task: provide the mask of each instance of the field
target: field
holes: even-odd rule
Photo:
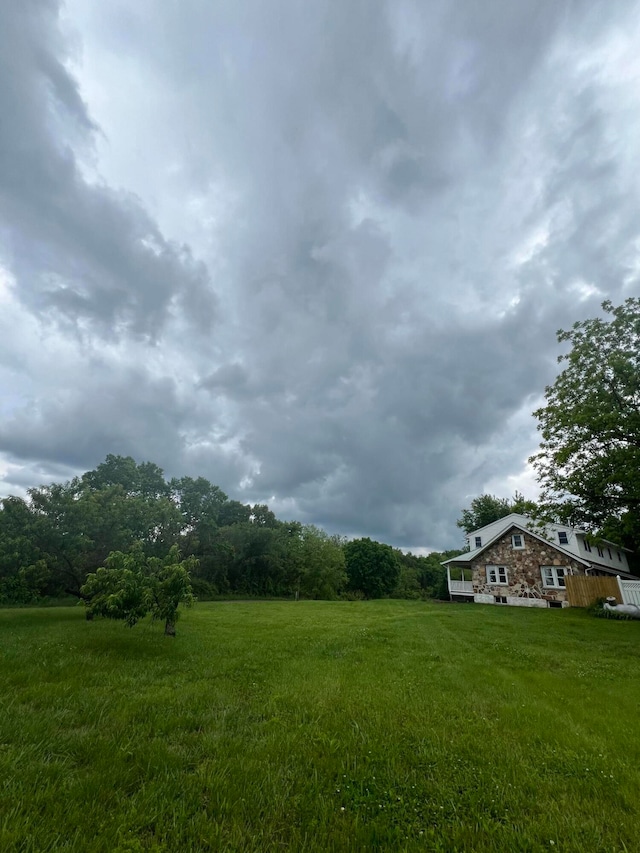
[[[164,638],[161,625],[142,624],[133,629],[104,621],[85,622],[80,608],[0,610],[0,851],[13,851],[313,851],[640,851],[640,623],[597,620],[583,612],[409,602],[257,602],[202,603],[182,616],[176,639]]]

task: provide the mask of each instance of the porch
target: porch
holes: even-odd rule
[[[447,565],[447,577],[449,593],[452,596],[469,596],[473,598],[472,569],[460,566],[451,566]]]

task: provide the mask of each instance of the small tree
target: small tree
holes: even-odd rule
[[[89,575],[81,590],[85,600],[88,618],[95,615],[122,620],[131,627],[148,614],[154,619],[164,619],[166,635],[174,636],[176,623],[179,616],[178,608],[181,603],[189,607],[194,601],[191,587],[190,572],[198,565],[194,557],[181,561],[178,546],[173,546],[165,558],[146,557],[141,544],[137,542],[128,553],[117,551],[111,553],[106,561],[106,566]]]
[[[150,610],[152,618],[165,620],[165,634],[175,636],[175,625],[179,616],[178,608],[181,603],[187,606],[191,606],[195,599],[192,593],[190,578],[191,572],[197,565],[197,560],[192,557],[180,562],[178,549],[175,545],[164,560],[158,561],[159,565],[156,572],[152,576],[152,582],[150,586],[151,606]]]

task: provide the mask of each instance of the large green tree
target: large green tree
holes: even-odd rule
[[[511,506],[509,500],[504,498],[500,498],[489,494],[481,494],[472,500],[469,508],[463,509],[460,519],[455,523],[467,534],[503,517],[507,515],[511,512]]]
[[[479,529],[511,513],[518,513],[526,515],[536,514],[538,508],[535,502],[525,499],[523,495],[516,491],[512,500],[488,494],[482,494],[473,499],[469,508],[462,510],[461,518],[457,520],[457,525],[467,534]]]
[[[81,482],[92,491],[99,491],[107,487],[120,486],[127,496],[155,499],[169,495],[169,486],[165,480],[163,470],[154,463],[150,462],[136,463],[132,457],[123,457],[112,454],[108,454],[104,462],[100,463],[96,469],[85,473],[81,478]]]
[[[172,505],[176,507],[180,515],[180,533],[179,540],[182,553],[195,556],[199,562],[198,577],[194,578],[199,596],[226,591],[225,548],[219,533],[221,514],[224,508],[229,502],[227,495],[218,487],[202,477],[196,478],[185,477],[178,479],[174,478],[170,484]]]
[[[226,549],[220,558],[226,560],[226,576],[229,591],[250,595],[269,596],[284,596],[292,594],[295,585],[296,565],[290,558],[290,543],[296,539],[297,532],[291,530],[291,526],[281,523],[276,527],[246,521],[233,524],[220,529],[221,542]],[[300,524],[294,526],[299,530]]]
[[[44,595],[57,592],[58,588],[47,564],[43,559],[43,553],[36,540],[37,520],[34,516],[27,502],[17,497],[8,497],[0,501],[0,605],[7,602],[28,603]]]
[[[345,558],[342,539],[338,536],[333,536],[313,525],[306,525],[301,528],[296,551],[293,542],[291,549],[296,555],[299,561],[298,592],[307,597],[317,599],[336,599],[347,583],[347,575],[345,569]]]
[[[136,464],[132,458],[110,455],[98,468],[66,483],[43,486],[29,490],[30,536],[65,591],[78,596],[88,573],[102,565],[111,551],[125,551],[136,541],[142,542],[148,555],[165,556],[180,534],[181,522],[179,510],[171,499],[160,469],[152,463]]]
[[[463,553],[460,549],[444,552],[432,552],[427,555],[416,555],[410,552],[406,554],[399,550],[393,550],[400,567],[400,574],[397,585],[392,594],[394,597],[407,598],[416,598],[420,597],[431,598],[438,596],[444,581],[448,599],[448,588],[446,584],[446,573],[441,563],[445,560]]]
[[[360,538],[346,543],[344,549],[346,564],[346,569],[350,590],[362,592],[367,598],[379,598],[390,594],[397,585],[400,573],[400,565],[392,547],[372,540],[368,538]]]
[[[542,489],[541,498],[549,512],[559,519],[607,536],[636,551],[640,550],[640,297],[628,299],[616,308],[609,300],[601,304],[606,316],[577,322],[567,331],[558,331],[558,342],[570,344],[570,351],[557,359],[564,367],[553,384],[545,390],[546,405],[534,412],[541,435],[540,451],[529,459],[536,470]]]

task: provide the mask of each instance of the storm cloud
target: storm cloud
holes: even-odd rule
[[[532,496],[536,488],[525,460],[538,446],[532,412],[557,371],[555,330],[598,313],[600,301],[638,294],[640,98],[640,4],[526,3],[314,2],[240,0],[229,4],[17,0],[0,9],[0,493],[6,494],[94,467],[110,452],[156,462],[170,475],[204,475],[240,501],[267,502],[279,516],[318,524],[347,535],[368,535],[407,549],[448,548],[460,543],[454,519],[483,489],[507,496],[517,488]]]

